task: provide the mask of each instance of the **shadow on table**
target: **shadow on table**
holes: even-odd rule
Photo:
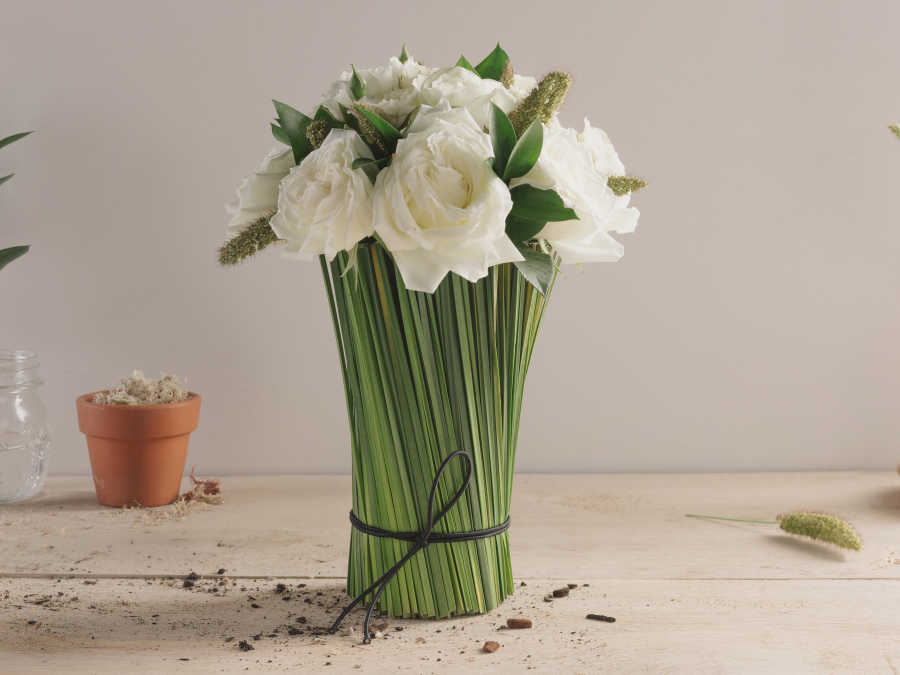
[[[842,551],[828,544],[818,543],[812,541],[808,541],[785,534],[770,534],[765,536],[768,541],[781,548],[798,552],[824,560],[838,562],[846,562],[846,557]]]
[[[30,514],[43,514],[53,511],[64,511],[71,512],[108,510],[112,507],[106,507],[99,504],[89,478],[86,478],[86,489],[69,491],[61,494],[48,495],[43,493],[37,497],[24,501],[0,506],[5,513],[28,512]]]

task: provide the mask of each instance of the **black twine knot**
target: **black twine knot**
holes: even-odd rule
[[[365,524],[351,511],[349,515],[352,526],[367,535],[389,538],[410,542],[412,545],[407,553],[375,582],[359,594],[350,604],[346,606],[330,628],[329,633],[335,633],[346,616],[371,593],[375,592],[367,609],[363,624],[363,644],[370,643],[370,621],[375,608],[386,587],[404,565],[417,553],[432,543],[448,543],[483,539],[496,536],[506,531],[511,523],[509,518],[499,525],[487,529],[452,533],[433,533],[434,528],[465,493],[471,481],[473,469],[472,459],[468,452],[459,449],[447,456],[442,462],[435,475],[429,495],[427,517],[425,526],[421,532],[393,532]],[[466,465],[465,476],[462,484],[443,509],[435,516],[434,507],[440,478],[451,462],[458,457],[464,458]]]

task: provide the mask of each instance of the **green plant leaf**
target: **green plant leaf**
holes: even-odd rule
[[[508,56],[498,43],[494,50],[482,61],[475,67],[476,72],[484,79],[493,79],[501,82],[504,69],[509,60]]]
[[[414,121],[418,114],[421,108],[421,104],[411,111],[406,117],[400,127],[401,134],[405,134]]]
[[[536,188],[530,185],[519,185],[511,190],[511,195],[513,199],[513,206],[506,219],[506,233],[514,243],[528,241],[538,234],[548,221],[562,221],[578,219],[577,215],[572,209],[565,207],[559,195],[553,190],[547,190]]]
[[[28,132],[23,132],[14,134],[6,137],[0,140],[0,148],[4,147],[33,133],[32,130]]]
[[[0,250],[0,270],[1,270],[12,261],[22,256],[29,251],[30,247],[31,246],[26,245],[22,246],[17,246],[1,249]]]
[[[273,99],[279,125],[287,136],[293,151],[295,163],[299,164],[305,156],[311,152],[312,147],[306,136],[306,129],[312,119],[288,105]]]
[[[402,64],[407,62],[409,57],[407,51],[406,46],[404,43],[402,46],[401,52],[399,56],[399,60]]]
[[[527,174],[536,163],[540,155],[543,139],[543,127],[539,120],[535,120],[525,131],[516,143],[510,155],[502,177],[507,183],[511,180]]]
[[[1,185],[11,179],[11,178],[16,174],[12,173],[5,176],[1,177],[0,178],[0,185]]]
[[[552,282],[554,273],[554,262],[552,256],[542,251],[538,251],[526,246],[519,245],[518,249],[526,260],[513,263],[521,275],[538,290],[541,295],[545,295]]]
[[[345,126],[359,133],[360,131],[358,120],[356,118],[348,108],[342,104],[338,103],[342,118]]]
[[[326,106],[320,104],[315,113],[313,119],[319,121],[324,121],[332,128],[341,128],[343,125],[331,112]]]
[[[511,213],[506,217],[506,235],[516,244],[529,241],[535,237],[543,228],[546,224],[546,221],[538,220],[516,216]]]
[[[492,103],[492,114],[489,122],[490,134],[494,153],[493,168],[498,176],[503,177],[509,158],[516,143],[515,131],[505,112],[495,104]]]
[[[387,121],[375,113],[362,106],[358,105],[354,108],[368,120],[390,148],[395,147],[398,140],[401,138],[402,134]]]
[[[375,166],[379,168],[382,168],[390,164],[391,157],[387,157],[375,159],[373,158],[360,157],[353,160],[351,167],[353,170],[370,166]]]
[[[366,87],[365,81],[361,78],[353,65],[352,66],[352,76],[350,82],[350,91],[354,100],[359,100],[365,95]]]
[[[290,140],[286,132],[279,126],[273,123],[270,125],[274,138],[278,141],[286,145],[290,146],[291,144]]]
[[[510,213],[515,217],[541,221],[558,221],[577,220],[578,216],[573,209],[566,207],[558,193],[551,189],[542,189],[526,184],[514,187],[511,191],[513,206]]]
[[[457,67],[461,67],[470,71],[478,75],[478,73],[474,66],[468,61],[464,55],[461,55],[455,65]]]

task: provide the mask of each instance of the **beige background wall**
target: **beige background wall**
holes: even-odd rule
[[[0,152],[0,169],[19,173],[0,190],[0,244],[33,243],[33,253],[0,273],[0,345],[39,351],[56,432],[53,472],[87,472],[86,450],[73,416],[75,395],[107,385],[134,367],[181,373],[207,398],[190,459],[202,473],[347,471],[349,467],[344,407],[333,340],[318,267],[267,256],[235,270],[217,269],[214,256],[225,220],[222,205],[272,144],[268,129],[273,96],[309,110],[342,67],[381,63],[406,41],[414,55],[431,64],[451,64],[461,51],[474,61],[500,40],[522,73],[568,69],[576,81],[562,118],[574,126],[584,115],[609,132],[628,167],[652,183],[636,200],[643,217],[620,263],[568,269],[554,296],[529,382],[518,467],[527,471],[787,469],[891,466],[900,459],[900,265],[900,144],[885,127],[900,117],[900,2],[593,2],[260,2],[5,2],[0,13],[0,134],[35,128],[38,134]]]

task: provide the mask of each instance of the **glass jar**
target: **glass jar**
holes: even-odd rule
[[[46,408],[38,393],[38,388],[42,383],[38,371],[39,364],[35,354],[27,351],[0,350],[0,504],[21,501],[32,497],[42,489],[47,473],[47,457],[50,444],[50,438]]]

